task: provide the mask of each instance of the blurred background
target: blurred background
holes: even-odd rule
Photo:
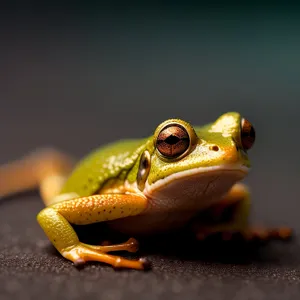
[[[197,5],[190,1],[57,1],[1,0],[0,8],[0,164],[17,158],[39,147],[54,146],[79,158],[101,145],[122,138],[144,137],[152,134],[158,124],[168,118],[178,117],[197,125],[212,121],[226,111],[238,111],[251,121],[256,129],[257,137],[255,146],[249,153],[254,168],[246,180],[252,188],[254,206],[252,218],[258,222],[276,226],[284,224],[294,227],[298,239],[288,244],[276,244],[258,251],[223,250],[225,246],[198,250],[181,245],[186,251],[183,256],[164,255],[161,244],[149,258],[155,268],[150,272],[115,272],[109,267],[96,263],[89,264],[80,272],[69,262],[56,253],[34,218],[44,206],[37,193],[20,195],[0,202],[0,299],[81,299],[91,294],[94,298],[107,300],[134,299],[200,299],[243,299],[299,299],[299,288],[300,276],[299,212],[300,206],[299,188],[300,180],[299,136],[300,94],[300,7],[283,2],[251,1],[251,3],[222,1],[201,2]]]
[[[256,219],[277,224],[285,223],[300,229],[299,216],[299,165],[300,59],[300,20],[297,5],[255,3],[242,5],[237,3],[194,4],[180,1],[142,2],[105,1],[96,4],[91,1],[69,3],[48,1],[2,1],[0,24],[0,134],[1,138],[0,163],[14,159],[40,146],[54,146],[79,157],[101,145],[124,137],[141,137],[150,135],[158,124],[167,118],[178,117],[197,125],[212,121],[225,112],[233,110],[240,112],[254,124],[257,134],[256,146],[249,153],[253,163],[253,171],[247,180],[251,185],[255,203],[254,214]]]

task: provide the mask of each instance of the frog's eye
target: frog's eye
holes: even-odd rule
[[[181,155],[186,152],[189,148],[190,144],[190,137],[186,129],[182,125],[178,124],[169,124],[162,129],[159,133],[157,137],[156,144],[157,150],[164,156],[168,158],[175,158]]]
[[[141,191],[144,189],[147,178],[150,170],[151,164],[151,159],[150,154],[146,149],[146,151],[142,153],[140,160],[137,176],[137,183],[138,187]]]
[[[241,140],[242,146],[244,150],[249,150],[253,145],[255,141],[255,130],[253,126],[247,119],[243,118],[241,121]]]

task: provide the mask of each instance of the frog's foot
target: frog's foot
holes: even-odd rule
[[[258,227],[250,227],[240,232],[244,239],[247,240],[260,240],[264,241],[271,240],[288,240],[292,237],[293,233],[291,228],[287,227],[271,228],[264,227],[260,227],[256,226]]]
[[[150,263],[146,259],[142,258],[138,260],[131,260],[118,256],[106,254],[105,252],[123,250],[125,247],[127,251],[129,246],[126,243],[118,245],[112,246],[92,246],[80,243],[73,247],[62,252],[62,255],[66,258],[72,261],[76,267],[80,267],[88,261],[96,261],[109,264],[115,268],[128,268],[140,270],[145,270],[150,268]],[[104,248],[109,247],[109,250]],[[113,247],[116,249],[112,250]]]
[[[284,227],[274,228],[269,228],[262,226],[253,226],[249,224],[248,219],[250,208],[250,194],[246,185],[237,182],[232,188],[218,203],[211,207],[195,220],[193,227],[197,240],[203,240],[212,235],[221,235],[223,240],[231,240],[237,238],[241,238],[248,241],[255,240],[267,241],[270,240],[288,240],[292,235],[292,229]]]
[[[133,238],[130,238],[127,242],[120,244],[113,245],[108,241],[102,242],[104,243],[100,246],[97,246],[80,243],[83,245],[89,248],[97,251],[104,252],[123,251],[127,251],[133,253],[137,252],[139,248],[139,244],[137,240]]]

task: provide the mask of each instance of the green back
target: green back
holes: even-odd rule
[[[118,178],[122,180],[126,179],[128,173],[133,167],[145,147],[145,143],[146,139],[139,139],[137,140],[122,140],[117,142],[100,148],[94,151],[77,164],[77,166],[74,170],[63,187],[61,193],[77,193],[80,197],[92,195],[96,193],[100,190],[104,183],[111,179]]]

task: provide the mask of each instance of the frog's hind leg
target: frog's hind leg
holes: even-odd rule
[[[272,239],[287,240],[292,236],[292,230],[286,227],[270,228],[263,226],[254,226],[249,223],[249,216],[251,204],[250,194],[246,185],[237,182],[232,188],[227,195],[225,195],[221,201],[210,208],[202,215],[198,217],[193,225],[193,230],[196,234],[197,239],[202,240],[211,235],[221,233],[224,240],[229,240],[238,235],[239,236],[246,240],[262,240],[264,241]]]
[[[69,156],[51,148],[44,148],[33,152],[26,156],[18,160],[6,164],[0,167],[0,198],[24,191],[34,189],[39,187],[41,195],[46,206],[51,205],[55,197],[60,191],[62,186],[71,170],[74,164],[74,160]]]
[[[71,224],[82,225],[115,220],[115,219],[137,215],[144,211],[147,205],[147,199],[141,195],[137,194],[105,194],[101,195],[96,195],[68,200],[56,203],[44,209],[38,214],[37,219],[40,225],[50,240],[59,252],[66,258],[70,260],[77,266],[81,265],[88,261],[96,261],[109,264],[117,268],[147,269],[150,265],[145,259],[131,260],[118,256],[106,254],[107,252],[116,251],[121,251],[136,252],[138,249],[137,241],[130,239],[125,243],[116,245],[100,246],[90,245],[80,242],[78,237]]]

